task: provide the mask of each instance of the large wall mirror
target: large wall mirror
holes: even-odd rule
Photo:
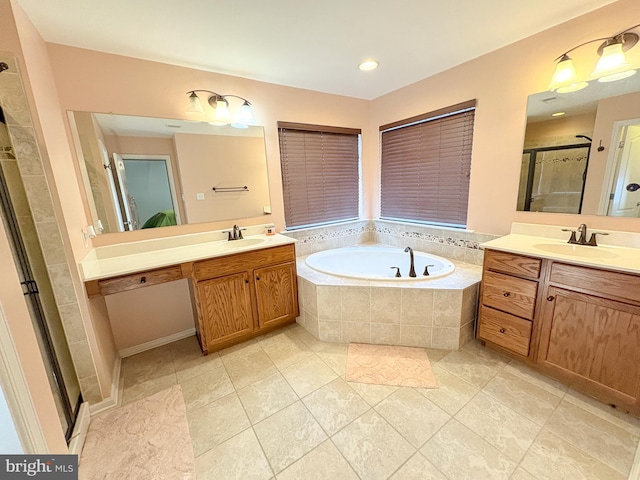
[[[592,80],[586,88],[572,93],[543,92],[528,96],[527,121],[523,151],[517,210],[631,217],[640,217],[640,73],[624,79],[605,83]]]
[[[74,111],[68,113],[94,224],[101,227],[106,234],[140,229],[253,217],[267,214],[271,212],[263,126],[240,128],[179,120]]]

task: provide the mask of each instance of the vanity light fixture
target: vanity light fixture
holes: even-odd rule
[[[600,57],[594,70],[591,75],[601,82],[608,82],[623,79],[635,74],[636,70],[630,67],[625,58],[625,53],[639,42],[639,35],[630,31],[640,26],[639,23],[611,37],[594,39],[575,46],[556,58],[557,64],[548,89],[560,93],[567,93],[579,90],[588,86],[587,81],[579,81],[572,60],[568,54],[579,47],[595,42],[602,42],[597,51]]]
[[[208,99],[209,105],[214,109],[213,116],[207,119],[210,124],[220,126],[229,124],[234,127],[239,128],[245,128],[256,123],[251,108],[251,103],[246,99],[237,95],[227,94],[223,95],[209,90],[198,89],[187,92],[188,98],[188,103],[187,114],[198,114],[207,116],[200,99],[196,92],[204,92],[210,95]],[[227,98],[236,98],[243,101],[242,105],[235,121],[232,117]]]

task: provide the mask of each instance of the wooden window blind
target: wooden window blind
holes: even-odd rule
[[[381,218],[407,220],[456,227],[466,227],[475,107],[475,100],[390,124],[381,126]]]
[[[315,225],[355,219],[359,218],[359,135],[362,130],[334,127],[278,122],[286,228],[292,229]]]

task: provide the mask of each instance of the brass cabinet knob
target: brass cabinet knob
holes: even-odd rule
[[[500,328],[499,332],[502,334],[504,334],[506,332],[505,328]]]
[[[142,276],[140,280],[141,285],[142,284],[146,283],[146,276]]]
[[[504,297],[508,297],[510,296],[510,292],[504,292],[503,295]]]
[[[552,301],[556,298],[555,297],[551,295],[547,297],[547,301],[551,302]]]

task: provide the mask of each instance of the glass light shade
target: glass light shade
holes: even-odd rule
[[[585,88],[589,85],[588,82],[584,81],[586,82],[577,82],[562,86],[555,89],[556,93],[568,93],[575,92],[581,90]]]
[[[636,70],[632,69],[628,69],[630,70],[625,70],[618,73],[613,74],[605,76],[598,78],[598,82],[602,82],[602,83],[615,81],[630,77],[636,73]]]
[[[231,123],[231,117],[228,105],[226,101],[222,98],[218,98],[216,102],[215,115],[213,121],[209,123],[216,125],[225,125]]]
[[[252,112],[251,106],[246,100],[241,107],[239,114],[238,113],[237,123],[247,125],[251,125],[255,124],[255,119]]]
[[[614,43],[605,47],[599,60],[591,76],[602,76],[617,73],[621,69],[625,69],[628,65],[622,47],[622,43]]]
[[[188,113],[204,113],[204,111],[201,103],[199,97],[194,93],[196,92],[191,92],[188,99],[188,107],[186,111]]]
[[[565,54],[561,58],[557,65],[548,88],[553,91],[557,90],[560,86],[576,83],[577,75],[571,58]]]

